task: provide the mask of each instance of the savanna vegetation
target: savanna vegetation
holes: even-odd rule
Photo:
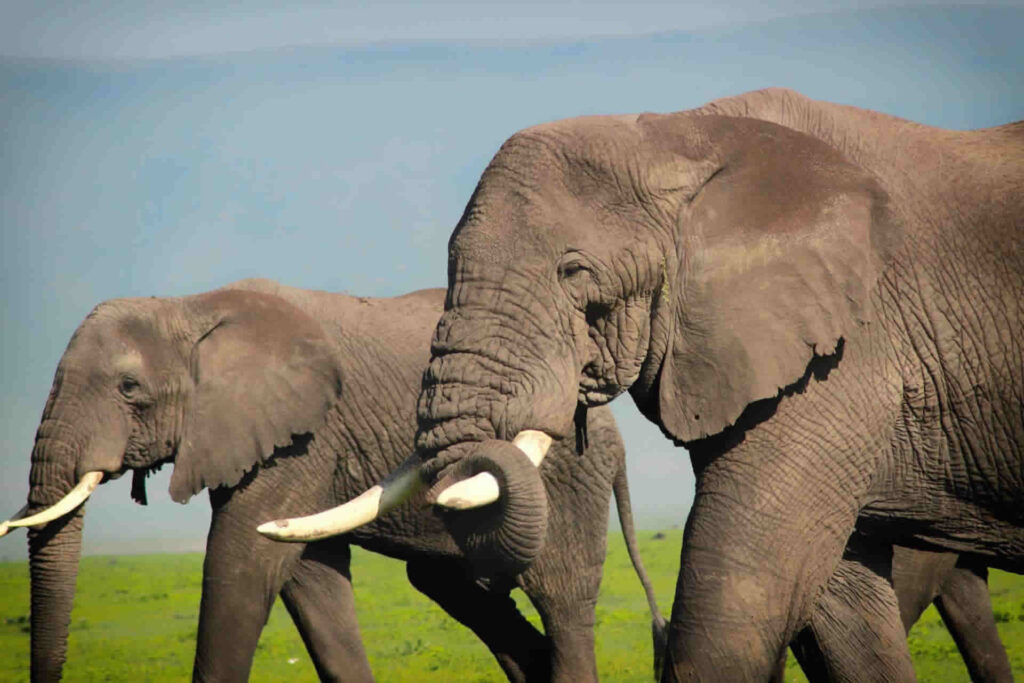
[[[201,584],[202,554],[182,554],[86,557],[81,561],[65,681],[187,681],[191,670]],[[485,648],[467,631],[407,584],[403,563],[355,549],[353,573],[362,631],[373,669],[380,681],[501,681],[505,679]],[[597,616],[598,668],[604,681],[651,681],[651,652],[649,620],[643,593],[630,564],[620,535],[612,532]],[[29,592],[27,563],[0,563],[0,681],[27,681]],[[253,668],[252,681],[316,681],[316,674],[284,607],[278,602],[263,633]],[[912,630],[910,645],[920,681],[969,681],[966,669],[933,607]],[[995,615],[1016,675],[1024,675],[1024,578],[993,570],[991,584]],[[670,608],[678,562],[681,531],[640,532],[641,551],[666,614]],[[791,657],[788,680],[804,681]],[[539,623],[524,597],[516,592],[520,607]]]

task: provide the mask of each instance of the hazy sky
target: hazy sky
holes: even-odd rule
[[[487,160],[510,133],[536,122],[582,114],[680,110],[723,96],[767,86],[788,86],[817,98],[862,106],[940,126],[969,129],[1024,118],[1024,8],[971,5],[941,7],[920,3],[898,8],[801,2],[704,4],[435,3],[427,11],[418,3],[279,3],[0,2],[0,85],[0,292],[0,519],[24,504],[32,438],[59,358],[73,330],[96,303],[111,297],[197,293],[252,275],[296,285],[381,297],[444,283],[446,241]],[[86,550],[111,552],[202,546],[209,514],[205,493],[183,507],[168,501],[166,469],[148,485],[151,504],[142,509],[129,501],[129,476],[100,488],[87,506]],[[694,486],[685,452],[671,447],[625,398],[613,404],[629,448],[629,471],[638,517],[649,526],[683,522]],[[0,541],[0,558],[23,558],[25,533],[18,530]]]
[[[614,36],[630,36],[669,31],[695,31],[792,16],[884,7],[937,7],[951,4],[942,0],[771,0],[763,0],[588,2],[567,0],[488,1],[484,0],[430,1],[327,2],[320,0],[210,2],[206,0],[95,0],[70,3],[65,0],[1,0],[0,53],[15,56],[73,58],[157,58],[217,54],[290,46],[329,45],[358,46],[380,42],[473,40],[503,44],[526,41],[545,41]],[[1000,0],[955,3],[960,6],[1018,6],[1022,3]]]

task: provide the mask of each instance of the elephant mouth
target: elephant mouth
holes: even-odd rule
[[[639,373],[625,382],[603,375],[596,375],[590,374],[585,370],[580,379],[577,397],[579,403],[587,407],[597,407],[606,404],[624,392],[638,377]]]

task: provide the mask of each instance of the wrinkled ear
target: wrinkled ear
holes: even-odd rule
[[[171,498],[181,503],[204,488],[237,485],[244,473],[271,456],[275,448],[291,444],[292,436],[316,430],[341,392],[341,379],[336,358],[319,322],[280,297],[255,291],[220,290],[195,297],[191,303],[204,331],[191,349],[192,395],[170,485]]]
[[[779,390],[802,379],[813,357],[834,354],[840,339],[851,335],[871,319],[870,294],[894,233],[885,195],[875,179],[823,142],[799,132],[770,123],[745,118],[669,115],[650,125],[667,128],[685,126],[685,138],[700,141],[705,169],[703,182],[683,184],[689,188],[678,215],[679,265],[672,292],[673,328],[659,382],[659,414],[663,427],[679,441],[689,441],[717,433],[734,422],[752,401],[778,396]],[[709,148],[714,163],[706,164]]]

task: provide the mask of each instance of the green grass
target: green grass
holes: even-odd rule
[[[190,678],[200,593],[202,558],[201,554],[84,557],[81,564],[65,674],[66,681],[178,681]],[[407,584],[402,563],[356,549],[353,570],[361,627],[373,670],[380,681],[498,681],[505,680],[487,650],[471,634]],[[651,681],[651,648],[646,604],[618,533],[612,533],[597,614],[597,648],[599,672],[605,681]],[[0,563],[0,681],[28,681],[28,575],[26,563]],[[283,606],[277,602],[260,642],[253,667],[253,681],[316,681],[314,669]],[[910,645],[920,681],[969,681],[967,673],[952,641],[932,607],[912,631]],[[991,580],[994,611],[1017,676],[1024,674],[1024,578],[993,570]],[[652,532],[641,532],[641,550],[665,613],[669,612],[677,568],[681,531],[671,531],[658,541]],[[520,592],[516,601],[537,625],[539,621]],[[788,680],[803,680],[791,657]]]

